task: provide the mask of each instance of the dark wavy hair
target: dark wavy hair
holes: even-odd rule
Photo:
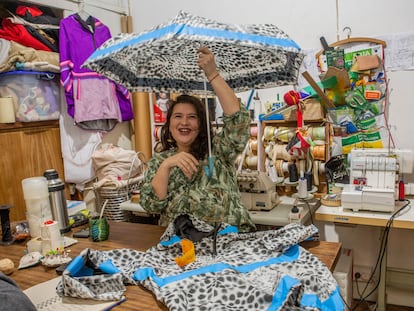
[[[191,152],[199,161],[205,158],[208,152],[208,140],[207,123],[206,110],[205,106],[200,99],[194,96],[188,95],[180,95],[174,100],[170,101],[169,108],[167,114],[166,122],[162,128],[161,141],[162,146],[161,151],[169,150],[177,147],[176,143],[169,130],[171,116],[174,108],[176,104],[184,103],[191,104],[195,109],[198,117],[200,121],[199,129],[199,133],[197,137],[191,146]],[[211,125],[210,127],[210,135],[211,133]]]

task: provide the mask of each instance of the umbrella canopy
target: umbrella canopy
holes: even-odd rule
[[[177,16],[169,22],[158,26],[148,31],[138,34],[121,34],[110,39],[91,55],[83,65],[124,86],[132,92],[186,92],[207,94],[211,92],[210,84],[206,86],[204,75],[197,65],[197,49],[202,46],[206,46],[214,53],[217,66],[222,76],[236,93],[253,89],[259,89],[296,84],[303,56],[298,45],[276,26],[269,24],[253,25],[235,25],[222,23],[183,12],[179,12]]]

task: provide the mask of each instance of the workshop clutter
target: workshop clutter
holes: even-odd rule
[[[127,221],[129,217],[129,213],[120,209],[120,204],[128,200],[134,191],[138,191],[142,182],[146,168],[146,162],[142,153],[131,150],[126,150],[121,147],[110,144],[102,144],[98,149],[93,152],[92,159],[94,169],[97,180],[93,185],[96,195],[97,201],[98,213],[103,207],[106,200],[107,202],[103,215],[109,220],[122,221]]]
[[[374,45],[367,43],[347,48],[338,47],[333,50],[325,51],[327,67],[321,66],[321,78],[322,84],[331,81],[330,87],[325,88],[325,92],[330,100],[334,103],[335,107],[328,109],[327,119],[333,126],[332,155],[347,154],[354,148],[382,148],[384,145],[383,141],[384,137],[380,130],[387,127],[385,115],[386,111],[387,91],[386,75],[383,62],[383,46],[379,44]],[[334,52],[336,59],[331,59]]]

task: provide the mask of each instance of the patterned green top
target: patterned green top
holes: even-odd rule
[[[201,161],[198,171],[190,180],[175,166],[170,172],[167,196],[164,200],[159,200],[152,188],[151,181],[163,160],[176,153],[176,150],[169,150],[154,154],[149,162],[144,181],[140,191],[140,204],[148,213],[161,213],[161,224],[165,225],[172,221],[181,214],[190,214],[213,225],[219,222],[225,222],[237,226],[241,232],[250,231],[255,228],[248,212],[241,200],[236,178],[235,160],[245,147],[249,137],[249,129],[250,121],[249,114],[243,105],[241,110],[230,116],[223,116],[223,129],[212,138],[213,145],[212,150],[214,167],[212,176],[209,178],[204,171],[204,167],[208,165],[208,159]]]

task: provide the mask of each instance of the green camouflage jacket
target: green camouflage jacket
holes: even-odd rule
[[[166,225],[182,214],[190,214],[210,224],[214,225],[220,222],[225,222],[237,226],[240,231],[249,231],[255,228],[247,210],[241,200],[236,178],[235,161],[238,155],[241,154],[247,143],[249,136],[250,116],[243,105],[240,111],[230,116],[223,116],[223,127],[212,139],[213,146],[212,150],[214,167],[212,176],[209,178],[204,171],[204,167],[208,165],[208,159],[202,160],[198,171],[190,181],[179,168],[175,167],[170,171],[168,190],[168,196],[161,201],[153,191],[151,182],[161,163],[168,157],[174,154],[177,150],[170,150],[157,153],[150,159],[143,184],[140,191],[140,203],[143,208],[150,213],[161,213],[161,225]]]

